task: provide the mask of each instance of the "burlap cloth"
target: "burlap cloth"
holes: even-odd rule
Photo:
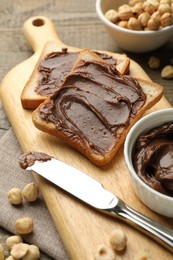
[[[35,181],[31,173],[24,170],[20,169],[18,162],[18,158],[22,153],[18,142],[12,129],[10,129],[0,140],[0,206],[0,226],[11,232],[15,234],[15,221],[19,218],[24,216],[28,216],[32,218],[34,222],[34,232],[30,234],[23,236],[24,240],[30,244],[34,244],[38,246],[41,250],[50,256],[54,259],[63,260],[69,259],[65,250],[62,242],[60,238],[45,204],[41,195],[41,194],[36,202],[31,203],[25,202],[20,206],[14,206],[9,203],[7,199],[7,193],[10,189],[14,187],[18,187],[22,189],[26,184]]]

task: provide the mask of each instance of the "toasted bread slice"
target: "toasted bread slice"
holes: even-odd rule
[[[59,88],[63,81],[59,80],[58,81],[58,77],[61,78],[61,74],[57,75],[57,80],[55,80],[55,82],[49,86],[44,82],[45,75],[40,74],[42,70],[43,72],[43,67],[44,59],[47,59],[50,53],[56,53],[57,57],[63,56],[61,54],[63,48],[67,48],[69,53],[76,53],[76,60],[80,49],[73,47],[67,46],[62,44],[61,48],[56,42],[48,42],[45,46],[35,67],[32,74],[31,75],[22,92],[21,97],[21,101],[23,108],[30,109],[34,109],[41,103],[49,96],[58,88]],[[109,62],[109,57],[113,57],[111,58],[114,59],[115,65],[117,69],[121,74],[125,74],[127,73],[129,69],[130,59],[124,54],[120,54],[111,52],[101,51],[95,51],[99,54],[108,62]],[[40,90],[38,92],[38,84],[43,86],[43,88],[47,90],[46,91],[41,93]],[[58,59],[57,60],[57,65],[60,63],[63,69],[63,62]],[[73,66],[73,64],[71,64],[71,68],[69,65],[69,72],[70,72]],[[66,59],[66,55],[64,55],[64,59]],[[53,86],[54,83],[54,87]]]
[[[160,85],[154,83],[143,79],[133,79],[129,76],[123,76],[119,73],[110,65],[106,64],[101,58],[94,53],[88,50],[82,50],[70,74],[66,79],[61,88],[52,96],[46,99],[32,114],[32,119],[35,126],[40,130],[60,138],[76,149],[96,165],[101,166],[107,164],[115,155],[125,138],[129,130],[136,121],[143,115],[145,111],[153,106],[161,98],[163,89]]]

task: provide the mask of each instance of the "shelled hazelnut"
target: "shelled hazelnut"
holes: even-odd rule
[[[144,1],[142,0],[129,0],[129,5],[132,6],[133,6],[138,3],[142,3]]]
[[[23,200],[22,195],[22,193],[20,189],[18,188],[13,188],[10,190],[9,191],[7,195],[8,201],[12,204],[17,205],[21,204]]]
[[[32,259],[36,260],[40,258],[40,252],[38,247],[34,245],[29,245],[29,248],[27,252],[23,258],[23,260],[34,260]]]
[[[137,18],[133,17],[132,17],[128,20],[127,24],[127,28],[133,30],[141,30],[141,26],[140,23]]]
[[[17,244],[24,242],[23,241],[23,240],[20,236],[15,235],[8,237],[6,240],[6,245],[9,251],[10,250],[11,251],[14,245]]]
[[[23,198],[27,201],[33,202],[33,201],[37,200],[39,194],[39,190],[36,184],[34,183],[29,183],[23,188],[22,193]]]
[[[124,234],[123,230],[114,230],[111,234],[110,239],[109,241],[112,248],[117,251],[121,251],[125,249],[127,242],[127,237],[125,233]]]
[[[130,29],[133,30],[158,30],[164,27],[165,27],[169,26],[173,24],[173,1],[171,0],[148,0],[144,1],[140,0],[129,0],[129,2],[120,6],[119,6],[118,10],[111,9],[106,12],[105,17],[110,21],[115,24],[124,28]],[[127,23],[122,23],[123,21],[127,21]]]
[[[172,79],[173,77],[173,66],[171,65],[167,65],[162,69],[161,73],[161,77],[167,79]]]
[[[29,248],[29,245],[25,243],[21,243],[14,245],[10,253],[11,253],[11,254],[15,259],[19,259],[23,258],[26,254]]]
[[[17,236],[14,235],[7,238],[6,243],[6,245],[10,253],[10,256],[5,260],[15,260],[19,259],[26,260],[36,260],[40,259],[40,252],[39,248],[35,245],[32,244],[30,245],[26,243],[23,243],[23,241],[21,237]],[[0,247],[0,260],[4,260],[3,256],[4,252],[1,244]],[[3,254],[1,253],[3,252]]]
[[[115,23],[116,23],[118,19],[118,15],[117,11],[111,9],[106,12],[105,16],[110,22]]]
[[[148,61],[148,64],[151,69],[158,69],[160,66],[160,59],[159,58],[155,56],[151,56]]]
[[[120,21],[117,25],[123,28],[127,28],[127,21]]]
[[[15,225],[16,231],[20,234],[27,234],[32,232],[34,228],[33,220],[31,218],[27,217],[22,217],[24,218],[17,219]]]
[[[163,14],[160,19],[161,25],[163,27],[164,27],[168,26],[172,24],[172,14],[169,12],[167,12]]]
[[[143,13],[142,2],[138,2],[140,3],[136,3],[133,7],[131,7],[133,15],[133,16],[137,17],[141,14]]]
[[[141,27],[146,27],[150,18],[150,14],[146,12],[141,13],[138,17],[138,20],[141,25]]]
[[[118,8],[118,16],[119,20],[124,21],[124,20],[127,21],[133,16],[133,14],[132,10],[130,6],[126,4],[123,5]]]
[[[161,24],[159,19],[155,18],[150,18],[148,21],[147,29],[148,28],[150,30],[158,30],[160,28],[160,24]]]

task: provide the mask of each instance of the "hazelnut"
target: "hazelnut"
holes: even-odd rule
[[[40,258],[40,252],[38,247],[34,245],[29,245],[29,248],[27,252],[23,258],[23,260],[34,260],[32,259],[36,260]]]
[[[119,26],[123,28],[127,28],[127,21],[120,21],[116,24]]]
[[[110,22],[115,23],[117,22],[118,18],[118,14],[116,10],[111,9],[109,10],[105,13],[105,16]]]
[[[133,30],[141,30],[141,26],[140,23],[137,18],[133,17],[131,17],[128,22],[127,24],[127,28]]]
[[[148,12],[150,15],[154,13],[156,11],[156,7],[152,4],[147,1],[143,3],[143,10],[144,12]]]
[[[142,30],[146,31],[151,30],[159,30],[159,29],[170,25],[173,24],[173,1],[171,0],[145,0],[147,1],[139,0],[129,0],[128,4],[123,4],[119,6],[117,11],[115,10],[109,10],[107,13],[110,11],[110,17],[107,17],[108,19],[117,25],[121,27],[133,30]],[[122,21],[127,21],[127,25],[126,23],[119,23]],[[139,23],[133,19],[137,18],[139,22]],[[116,11],[116,16],[115,14]]]
[[[171,25],[172,23],[172,14],[168,12],[167,12],[163,14],[160,19],[161,23],[161,26],[165,27]]]
[[[28,184],[23,188],[22,193],[24,199],[28,201],[32,202],[36,200],[37,200],[39,193],[39,191],[37,185],[34,183],[30,183]]]
[[[148,26],[147,26],[149,30],[158,30],[160,26],[160,20],[156,18],[150,18],[148,22]]]
[[[147,2],[148,2],[154,6],[155,8],[155,10],[157,10],[159,5],[159,2],[156,0],[147,0]]]
[[[21,234],[27,234],[32,232],[34,228],[34,225],[32,219],[28,217],[22,217],[24,218],[17,219],[15,225],[16,231]]]
[[[161,14],[157,11],[155,12],[151,15],[151,18],[155,19],[155,18],[159,20],[160,20],[161,16]]]
[[[12,236],[11,236],[6,239],[6,244],[7,248],[11,251],[12,247],[16,244],[22,243],[23,241],[21,237],[16,235]]]
[[[171,5],[167,4],[160,4],[158,8],[158,10],[161,15],[167,12],[171,12]]]
[[[143,3],[138,3],[136,4],[132,7],[132,9],[133,15],[137,17],[142,13],[143,13],[142,4]]]
[[[113,249],[108,246],[104,244],[100,244],[102,245],[99,245],[96,251],[94,256],[95,258],[95,260],[114,260],[115,258],[115,254]]]
[[[5,255],[4,250],[2,244],[0,244],[0,259],[3,260],[5,259]]]
[[[138,3],[142,3],[144,1],[142,0],[129,0],[129,4],[130,6],[134,6]]]
[[[26,254],[29,248],[29,245],[24,243],[21,243],[14,245],[10,253],[11,253],[11,254],[15,259],[19,259],[23,258]]]
[[[22,194],[20,189],[18,188],[13,188],[8,192],[7,196],[8,200],[11,204],[17,205],[22,203]]]
[[[114,230],[111,235],[110,240],[111,241],[109,241],[112,248],[117,251],[121,251],[125,249],[127,242],[127,237],[125,233],[121,230]]]
[[[152,56],[149,58],[148,64],[151,69],[158,69],[160,66],[160,59],[158,57]]]
[[[172,79],[173,77],[173,66],[172,65],[168,65],[164,67],[161,72],[161,77],[167,79]]]
[[[146,27],[150,18],[150,14],[146,12],[144,12],[139,15],[138,20],[140,23],[142,27]]]
[[[135,255],[134,260],[145,260],[143,259],[148,260],[154,260],[150,251],[145,249],[145,250],[138,252],[136,256]]]
[[[130,6],[126,4],[123,5],[118,8],[118,18],[121,20],[126,20],[124,21],[129,20],[129,18],[133,16],[133,14]]]

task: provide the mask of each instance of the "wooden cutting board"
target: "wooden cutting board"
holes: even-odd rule
[[[65,46],[58,37],[56,29],[50,20],[45,17],[32,17],[24,23],[24,33],[34,52],[33,56],[15,67],[9,72],[3,80],[1,85],[0,92],[2,103],[18,139],[24,152],[29,151],[41,151],[56,157],[76,167],[90,175],[102,183],[105,187],[127,203],[131,207],[159,222],[168,227],[173,227],[173,219],[169,219],[158,215],[147,208],[136,196],[132,188],[128,171],[125,165],[123,154],[123,145],[111,163],[107,166],[100,168],[96,167],[76,151],[58,139],[41,132],[34,127],[31,118],[32,111],[24,110],[21,105],[20,98],[21,92],[35,66],[44,45],[49,40],[53,40],[60,46]],[[139,251],[145,249],[151,250],[154,259],[163,259],[165,260],[172,259],[171,253],[143,234],[121,221],[102,214],[52,185],[34,173],[34,176],[38,184],[58,231],[71,258],[75,260],[90,260],[94,259],[93,255],[98,245],[104,243],[108,243],[111,232],[116,228],[123,229],[127,235],[128,239],[127,249],[123,254],[119,254],[116,259],[128,259],[133,260]],[[149,79],[140,66],[131,60],[130,71],[131,75]],[[171,107],[167,100],[163,97],[161,101],[148,112]]]

